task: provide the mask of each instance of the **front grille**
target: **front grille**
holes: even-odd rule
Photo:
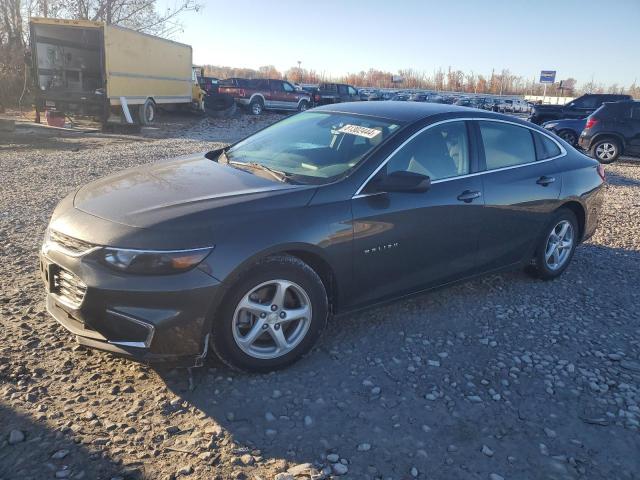
[[[75,255],[80,255],[85,253],[94,248],[95,248],[95,245],[89,243],[69,236],[53,230],[49,230],[49,241],[56,244],[65,250]]]
[[[76,275],[62,267],[58,266],[54,272],[53,287],[52,292],[58,295],[62,301],[73,307],[79,307],[82,302],[87,289],[87,286]]]

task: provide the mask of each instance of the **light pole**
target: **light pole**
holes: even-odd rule
[[[299,60],[297,61],[298,67],[298,75],[299,73],[298,83],[300,83],[302,82],[302,78],[301,61]]]

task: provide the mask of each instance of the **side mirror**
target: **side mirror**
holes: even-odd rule
[[[376,191],[381,192],[396,192],[417,193],[426,192],[430,187],[431,181],[429,176],[407,171],[396,171],[383,177],[373,185]]]
[[[223,148],[219,148],[221,149],[218,149],[206,152],[204,156],[208,159],[210,160],[217,161],[219,156],[223,153],[225,149]]]

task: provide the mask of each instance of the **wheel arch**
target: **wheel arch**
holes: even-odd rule
[[[626,144],[623,136],[616,132],[602,132],[595,134],[591,141],[592,147],[597,142],[607,138],[612,138],[618,141],[622,148],[622,152],[619,153],[623,155]]]
[[[334,270],[324,251],[318,246],[307,243],[297,242],[270,247],[256,253],[235,267],[229,274],[224,276],[223,283],[227,291],[246,273],[256,264],[268,257],[278,255],[289,255],[299,259],[311,267],[319,276],[322,281],[327,293],[331,313],[335,312],[338,302],[338,297],[337,278]],[[224,301],[225,293],[222,301]]]
[[[579,201],[575,200],[569,200],[561,205],[556,211],[564,208],[569,210],[573,212],[578,222],[579,236],[579,241],[582,241],[585,232],[586,218],[586,212],[585,208]]]
[[[257,97],[262,103],[264,107],[265,104],[265,100],[264,96],[260,93],[256,93],[252,94],[249,100],[249,104],[251,104]]]

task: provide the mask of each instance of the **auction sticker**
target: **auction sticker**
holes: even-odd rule
[[[338,132],[348,134],[354,135],[371,139],[375,137],[381,133],[381,131],[377,129],[364,127],[355,125],[347,124],[338,130]]]

